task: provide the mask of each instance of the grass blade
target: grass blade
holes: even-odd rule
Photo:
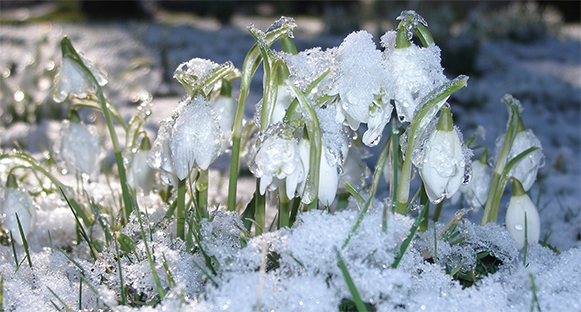
[[[21,222],[19,218],[18,214],[15,213],[16,218],[18,227],[22,240],[23,245],[26,255],[26,257],[28,261],[29,267],[32,268],[31,257],[30,258],[29,248],[24,232],[22,228]]]
[[[47,288],[58,301],[64,306],[64,310],[68,312],[69,311],[74,311],[74,309],[72,309],[54,292],[51,288],[47,286]],[[54,304],[56,308],[57,307],[54,303],[53,301],[53,306]],[[60,308],[59,310],[61,310]]]
[[[343,274],[346,283],[353,298],[353,302],[354,302],[358,312],[364,312],[368,311],[368,310],[365,304],[362,300],[356,287],[348,271],[347,267],[342,258],[338,249],[335,248],[338,260],[338,265]]]
[[[426,212],[428,205],[424,206],[420,213],[416,219],[412,227],[411,227],[409,236],[403,241],[398,250],[395,257],[394,262],[391,267],[396,269],[404,255],[404,254],[415,235],[420,224],[423,219]]]

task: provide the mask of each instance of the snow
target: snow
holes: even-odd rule
[[[93,260],[86,243],[77,236],[75,219],[64,200],[56,193],[36,195],[37,215],[35,229],[28,237],[32,267],[28,266],[23,248],[17,245],[18,260],[23,262],[17,270],[11,246],[0,245],[0,270],[4,279],[3,308],[8,311],[53,310],[52,302],[62,306],[52,291],[71,308],[77,309],[81,291],[83,309],[110,309],[118,311],[221,311],[255,311],[258,303],[262,310],[293,311],[335,311],[343,298],[352,298],[338,264],[338,250],[363,300],[374,305],[378,311],[404,310],[413,311],[524,311],[530,309],[536,293],[541,311],[581,311],[581,268],[580,264],[581,140],[581,44],[577,41],[545,37],[526,44],[504,40],[483,41],[476,65],[481,74],[471,76],[469,85],[450,99],[457,124],[467,138],[482,125],[489,135],[476,141],[492,148],[494,139],[505,132],[506,110],[499,98],[510,92],[523,103],[523,122],[542,142],[547,164],[539,170],[539,179],[529,192],[539,211],[541,224],[541,239],[550,234],[548,242],[560,250],[560,255],[538,244],[529,244],[524,265],[523,254],[502,224],[477,225],[482,210],[469,212],[457,224],[458,237],[466,236],[464,244],[452,244],[442,239],[436,240],[459,206],[444,206],[439,223],[432,224],[413,241],[397,268],[390,268],[399,244],[408,234],[414,219],[387,213],[387,230],[382,227],[385,194],[380,194],[345,248],[343,244],[362,208],[353,200],[349,209],[331,214],[324,211],[303,212],[294,226],[246,240],[246,248],[241,246],[241,223],[237,215],[218,210],[200,226],[206,235],[203,247],[214,260],[216,286],[200,268],[207,270],[203,255],[186,251],[186,244],[172,237],[176,227],[175,221],[163,218],[167,208],[155,195],[138,195],[138,202],[147,215],[143,222],[154,230],[148,242],[163,287],[170,283],[162,262],[165,257],[175,285],[158,306],[137,308],[119,306],[120,286],[118,264],[121,260],[125,285],[151,299],[157,293],[135,213],[121,233],[136,241],[134,252],[117,259],[115,246],[104,246],[99,260]],[[126,119],[135,113],[131,98],[143,89],[154,94],[152,114],[146,125],[149,137],[154,137],[160,121],[169,116],[180,98],[163,96],[177,89],[174,82],[162,76],[163,56],[172,68],[194,56],[221,63],[230,60],[240,69],[246,51],[254,40],[232,27],[213,32],[189,27],[134,24],[83,25],[53,24],[2,25],[0,67],[12,62],[22,69],[32,56],[34,44],[46,36],[41,55],[42,69],[51,60],[59,60],[58,40],[67,33],[75,45],[109,73],[109,85],[104,89]],[[10,123],[4,113],[0,130],[2,148],[12,148],[15,139],[41,159],[41,146],[53,146],[59,123],[45,120],[37,124]],[[503,263],[495,274],[489,274],[471,287],[464,288],[445,271],[446,267],[467,270],[475,263],[475,253],[491,249]],[[309,75],[311,81],[335,62],[337,50],[314,49],[295,56],[285,56],[297,66],[290,68],[291,77]],[[431,63],[420,69],[432,72],[431,81],[413,81],[413,76],[401,84],[406,97],[413,93],[415,86],[445,79],[438,65],[440,52],[435,48],[412,48],[407,56],[426,53]],[[116,206],[114,195],[102,174],[83,187],[99,203]],[[153,142],[156,166],[161,168],[167,160],[162,147],[169,140]],[[210,181],[217,181],[229,162],[219,160],[211,166]],[[126,72],[131,62],[140,57],[150,62],[145,71]],[[225,190],[210,185],[211,195],[218,202],[223,202]],[[395,41],[383,36],[384,56],[394,57],[395,50],[384,42]],[[23,72],[18,71],[3,82],[11,86]],[[311,58],[327,62],[321,68],[311,68]],[[77,186],[76,178],[61,175],[67,184]],[[323,38],[339,46],[342,38]],[[1,160],[0,169],[4,172],[10,167]],[[96,237],[102,234],[98,226],[92,228]],[[246,192],[252,192],[254,182],[249,182]],[[499,215],[504,217],[504,200]],[[117,182],[112,182],[111,189],[118,189]],[[242,194],[245,204],[251,196]],[[165,127],[168,137],[173,128]],[[331,73],[326,79],[337,79]],[[258,101],[257,93],[250,97]]]

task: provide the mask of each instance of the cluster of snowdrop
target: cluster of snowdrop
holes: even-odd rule
[[[114,107],[106,102],[100,87],[107,82],[105,76],[74,50],[67,38],[63,40],[63,57],[54,99],[63,102],[71,95],[79,97],[95,94],[97,106],[105,117],[116,157],[126,218],[136,209],[130,188],[148,193],[153,190],[156,170],[163,182],[182,190],[187,179],[201,185],[207,182],[207,170],[218,157],[230,149],[232,157],[227,209],[237,210],[236,187],[242,145],[249,148],[249,168],[258,180],[255,203],[268,192],[276,192],[280,203],[278,218],[287,221],[279,226],[290,226],[289,217],[304,209],[316,208],[319,202],[326,207],[332,207],[338,191],[361,197],[356,189],[363,187],[368,170],[362,159],[365,146],[372,147],[380,143],[387,124],[391,122],[390,139],[385,144],[390,160],[375,167],[378,172],[384,170],[392,185],[391,204],[393,211],[404,214],[408,213],[410,188],[414,167],[419,174],[427,200],[438,205],[446,198],[457,199],[461,193],[466,205],[484,208],[483,223],[496,221],[501,196],[507,183],[513,181],[513,192],[505,222],[509,231],[522,247],[526,238],[530,241],[538,241],[540,224],[536,209],[526,194],[530,188],[543,161],[540,143],[531,130],[525,130],[520,115],[522,108],[516,99],[508,96],[503,99],[509,108],[507,133],[498,138],[492,161],[485,150],[481,159],[471,161],[473,151],[468,148],[459,129],[453,125],[451,108],[447,101],[451,94],[466,85],[468,77],[462,76],[450,80],[442,72],[439,47],[433,42],[425,21],[413,11],[405,11],[398,19],[401,25],[381,36],[381,51],[367,31],[350,33],[339,46],[325,50],[318,48],[297,52],[292,41],[293,18],[282,18],[264,33],[252,26],[248,29],[257,42],[247,56],[241,72],[230,62],[218,64],[208,60],[195,58],[180,65],[173,76],[185,87],[186,94],[172,116],[162,121],[155,142],[143,135],[140,146],[126,141],[126,148],[133,148],[128,159],[123,159],[120,145],[112,127],[112,118],[118,121]],[[55,152],[69,173],[89,177],[97,171],[102,153],[99,141],[73,110],[70,120],[64,122]],[[4,228],[12,232],[17,243],[23,242],[15,232],[20,226],[25,237],[33,230],[35,214],[31,199],[22,199],[29,195],[10,182],[0,196],[1,221]],[[244,109],[253,75],[261,62],[264,67],[264,96],[256,106],[255,122],[246,125],[246,133],[254,133],[251,144],[242,144]],[[263,202],[250,210],[257,227],[265,227]],[[236,101],[232,96],[232,80],[241,78],[240,98]],[[178,218],[185,218],[185,198],[178,193]],[[277,39],[282,41],[282,51],[273,51],[270,47]],[[124,125],[133,141],[141,132]],[[196,209],[207,209],[208,201],[199,201]],[[415,32],[423,46],[416,45],[412,39]],[[6,153],[2,158],[21,157]],[[201,191],[190,196],[205,197]],[[286,205],[293,200],[292,211]],[[16,225],[15,214],[21,223]]]

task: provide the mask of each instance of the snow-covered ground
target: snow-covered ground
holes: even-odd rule
[[[458,228],[468,244],[451,246],[442,240],[437,240],[437,263],[424,260],[434,258],[434,233],[440,233],[460,206],[445,206],[439,223],[413,241],[397,268],[390,268],[395,256],[393,251],[409,233],[413,218],[390,214],[385,235],[381,227],[383,198],[388,192],[381,186],[377,200],[346,248],[341,248],[358,215],[356,208],[332,214],[320,211],[304,213],[296,225],[249,240],[246,248],[240,248],[239,218],[232,213],[218,212],[213,221],[202,224],[205,251],[215,258],[218,275],[207,274],[202,254],[185,252],[185,245],[171,237],[175,230],[175,223],[163,224],[166,208],[156,196],[139,197],[140,204],[147,209],[151,224],[158,224],[149,243],[157,262],[157,270],[164,288],[170,284],[167,272],[171,272],[174,284],[162,304],[140,310],[176,311],[180,306],[187,311],[227,310],[232,311],[335,311],[344,298],[352,298],[338,263],[339,252],[363,300],[379,311],[451,311],[455,310],[498,311],[581,311],[581,42],[576,39],[547,36],[526,44],[502,39],[482,41],[468,87],[453,95],[450,101],[456,122],[467,138],[481,125],[486,131],[486,137],[478,142],[493,148],[496,137],[505,133],[507,110],[500,100],[505,93],[513,94],[524,106],[523,121],[541,141],[546,161],[530,194],[539,209],[541,221],[541,241],[550,234],[547,243],[559,250],[560,255],[536,243],[528,248],[525,266],[516,245],[502,226],[506,209],[499,211],[499,225],[478,226],[483,210],[469,212]],[[179,85],[172,81],[171,74],[178,64],[194,57],[207,58],[219,63],[230,60],[239,68],[254,39],[243,29],[235,25],[221,29],[212,24],[176,25],[135,23],[67,24],[52,23],[0,26],[0,61],[4,83],[13,88],[18,84],[26,94],[36,84],[41,91],[30,91],[56,109],[49,96],[51,89],[46,79],[31,83],[25,70],[33,70],[39,76],[51,77],[60,59],[59,42],[63,35],[69,36],[76,47],[110,75],[105,92],[127,121],[137,110],[131,98],[144,97],[143,89],[153,95],[152,114],[146,126],[150,137],[155,138],[159,121],[170,115],[181,95]],[[0,245],[0,271],[4,279],[3,307],[8,311],[44,311],[67,304],[71,309],[110,308],[126,312],[132,309],[119,305],[120,285],[115,246],[100,253],[100,259],[93,261],[85,243],[73,244],[78,239],[73,214],[59,195],[37,196],[37,224],[29,239],[32,269],[25,261],[17,271],[11,246]],[[55,120],[28,123],[11,121],[5,105],[14,95],[3,92],[0,130],[2,149],[12,148],[14,140],[40,159],[41,148],[53,146],[61,123]],[[149,300],[158,293],[143,248],[138,221],[134,218],[121,232],[137,241],[137,257],[131,255],[121,259],[124,282],[135,294],[144,293],[143,300]],[[469,270],[477,253],[490,249],[503,264],[497,271],[465,289],[445,272],[461,266]],[[297,46],[302,49],[318,45],[331,46],[340,44],[343,38],[325,36],[319,38],[297,31]],[[97,201],[112,201],[105,178],[102,174],[86,189]],[[257,73],[247,108],[249,116],[260,97],[262,76]],[[243,177],[240,196],[244,203],[249,202],[254,186],[253,179]],[[211,180],[215,181],[228,166],[227,156],[212,165]],[[210,195],[219,202],[224,202],[226,187],[215,183]],[[18,259],[22,261],[25,255],[21,246],[17,248]],[[71,186],[76,183],[72,177],[63,177]],[[162,259],[166,259],[169,269],[164,269]],[[6,172],[8,166],[0,165],[1,172]],[[108,163],[115,162],[109,152]]]

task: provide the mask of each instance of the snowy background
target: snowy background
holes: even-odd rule
[[[453,95],[450,100],[455,122],[468,138],[481,126],[486,130],[486,137],[477,142],[493,148],[495,138],[505,132],[507,109],[499,100],[508,92],[523,103],[525,128],[530,128],[541,141],[547,161],[529,195],[538,206],[541,220],[541,238],[562,252],[558,255],[536,244],[529,249],[529,266],[520,265],[518,252],[501,226],[478,227],[482,210],[467,214],[467,232],[474,243],[499,244],[507,264],[474,287],[463,289],[437,266],[422,261],[423,252],[434,247],[430,230],[419,239],[397,270],[386,270],[385,265],[393,261],[392,253],[376,254],[375,244],[392,248],[405,237],[413,220],[398,216],[390,219],[388,235],[378,240],[368,241],[376,236],[381,219],[380,208],[368,215],[350,246],[342,254],[365,301],[379,310],[529,310],[533,299],[529,274],[535,277],[539,307],[544,311],[581,311],[581,40],[581,25],[566,23],[557,12],[531,5],[502,7],[496,11],[474,9],[458,20],[453,7],[439,6],[428,14],[416,9],[429,23],[437,44],[441,47],[445,73],[451,78],[459,74],[471,76],[467,87]],[[75,47],[109,74],[109,82],[104,92],[127,120],[135,113],[138,102],[151,97],[153,113],[146,126],[150,138],[155,138],[159,121],[170,115],[181,97],[182,88],[171,78],[177,65],[194,57],[207,58],[219,63],[231,60],[238,69],[254,41],[245,28],[251,23],[264,30],[276,17],[233,15],[228,25],[223,25],[215,18],[156,11],[149,19],[76,22],[49,21],[0,24],[0,101],[0,143],[3,151],[19,146],[40,158],[44,149],[53,145],[67,110],[51,101],[52,78],[60,60],[59,40],[65,35],[70,37]],[[180,302],[180,296],[185,293],[187,306],[193,310],[251,310],[261,296],[264,309],[295,311],[300,309],[318,311],[336,307],[349,293],[337,268],[334,246],[340,247],[357,215],[352,209],[338,214],[311,213],[304,216],[300,225],[253,239],[245,249],[234,248],[238,237],[232,231],[236,218],[228,214],[219,214],[206,230],[214,233],[216,242],[207,241],[208,247],[227,268],[218,278],[216,288],[191,262],[204,263],[200,256],[186,253],[160,230],[154,239],[157,254],[166,256],[178,285],[168,294],[162,306],[172,311]],[[30,238],[34,270],[24,264],[16,274],[11,246],[0,246],[0,270],[4,277],[4,307],[8,310],[44,310],[53,307],[49,300],[56,301],[48,286],[73,308],[77,306],[79,289],[78,267],[73,265],[60,253],[49,250],[52,245],[71,249],[70,255],[85,269],[84,277],[94,283],[107,274],[107,264],[117,266],[111,252],[103,255],[106,259],[92,263],[81,246],[70,245],[76,239],[74,220],[65,204],[53,196],[38,199],[39,208],[36,227]],[[296,44],[299,51],[315,46],[336,47],[351,30],[332,24],[335,20],[348,17],[346,12],[336,8],[323,17],[297,16]],[[113,291],[120,286],[111,273],[110,280],[97,286],[100,297],[83,286],[84,308],[116,305]],[[139,291],[151,294],[153,286],[147,260],[126,265],[126,282]],[[394,27],[393,19],[357,19],[352,23],[373,33],[377,42],[383,32]],[[3,20],[34,20],[35,14],[46,14],[47,8],[30,7],[26,9],[11,8],[2,13]],[[264,248],[282,255],[279,270],[259,272]],[[261,76],[258,72],[247,107],[249,117],[261,94]],[[454,258],[463,251],[438,246],[438,254],[451,265],[460,263]],[[153,220],[163,215],[163,209],[153,197],[140,198],[151,210]],[[254,187],[253,178],[243,177],[240,197],[247,202]],[[213,165],[212,179],[218,179],[228,165],[227,155]],[[440,220],[446,223],[461,206],[445,206]],[[106,198],[107,186],[96,183],[89,191],[95,196]],[[226,191],[215,184],[210,195],[218,202],[223,201]],[[81,114],[86,121],[99,125],[99,118],[88,110]],[[135,234],[139,229],[128,226],[126,235]],[[379,201],[388,194],[380,185]],[[504,211],[501,207],[498,224],[503,225]],[[114,161],[111,152],[106,159],[110,166]],[[374,253],[374,264],[364,257]],[[259,280],[263,290],[257,292]]]

